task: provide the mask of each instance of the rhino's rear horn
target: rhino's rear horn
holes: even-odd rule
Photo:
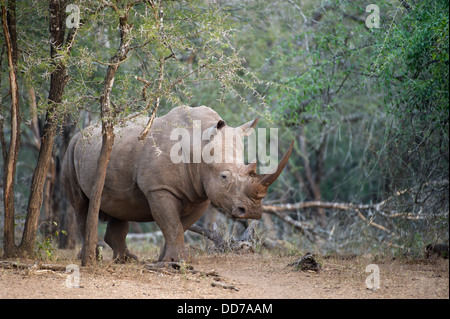
[[[275,173],[263,175],[260,181],[260,184],[264,186],[268,186],[272,184],[279,176],[283,170],[288,161],[293,149],[294,140],[292,140],[291,144],[288,150],[283,157],[279,163],[277,169]]]

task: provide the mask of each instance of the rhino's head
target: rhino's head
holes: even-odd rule
[[[215,139],[219,145],[222,145],[222,153],[224,161],[211,162],[207,164],[207,168],[203,170],[202,177],[206,193],[213,204],[220,207],[233,216],[238,218],[259,219],[263,213],[262,203],[262,199],[266,196],[269,186],[278,178],[286,164],[292,152],[293,146],[293,140],[288,150],[279,163],[275,172],[271,174],[258,174],[256,170],[258,163],[245,164],[243,158],[243,145],[241,137],[251,134],[258,121],[258,118],[239,127],[233,128],[228,127],[223,121],[220,121],[210,128],[210,132],[212,143]],[[232,146],[224,131],[232,129],[237,138],[232,139]],[[233,159],[227,158],[227,152],[233,154]],[[231,148],[234,152],[230,152]]]

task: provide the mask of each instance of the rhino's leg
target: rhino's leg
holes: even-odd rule
[[[183,234],[188,228],[202,217],[208,207],[211,201],[207,201],[194,207],[190,213],[181,217],[180,219],[183,227]],[[159,260],[163,260],[166,253],[166,243],[160,253]]]
[[[113,252],[113,258],[118,262],[126,262],[132,260],[138,260],[137,256],[129,252],[126,243],[126,236],[129,230],[129,222],[120,220],[114,218],[110,218],[108,222],[107,227],[104,238],[106,243],[112,248]]]
[[[81,250],[79,252],[77,256],[78,259],[82,259],[82,255],[84,250],[84,242],[86,227],[86,221],[88,210],[89,205],[89,201],[87,199],[86,202],[79,202],[75,205],[74,206],[76,219],[78,226],[82,244]]]
[[[165,244],[159,257],[160,261],[175,262],[182,259],[186,259],[187,255],[184,242],[184,230],[180,219],[181,205],[180,200],[169,192],[164,190],[156,191],[150,192],[147,196],[152,216],[164,235],[165,240]]]
[[[78,259],[82,259],[82,254],[84,250],[84,241],[86,229],[86,220],[88,212],[89,206],[89,200],[84,194],[78,184],[69,179],[65,176],[63,176],[63,183],[65,184],[66,192],[70,202],[74,208],[76,220],[78,226],[80,237],[82,243],[82,247],[77,256]]]
[[[192,225],[202,217],[207,209],[210,203],[209,199],[208,201],[205,202],[198,205],[194,207],[190,213],[181,217],[181,221],[183,226],[184,231],[185,231]]]

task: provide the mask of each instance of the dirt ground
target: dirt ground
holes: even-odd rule
[[[356,298],[371,299],[382,298],[386,299],[407,298],[449,298],[449,261],[444,259],[426,260],[396,260],[388,259],[376,260],[372,257],[354,257],[350,258],[334,257],[316,257],[323,267],[320,272],[297,271],[289,265],[300,256],[277,256],[275,253],[259,253],[239,254],[234,253],[196,256],[189,265],[199,272],[193,273],[184,268],[176,272],[148,270],[141,264],[114,264],[106,258],[102,265],[87,268],[79,266],[79,288],[74,287],[74,272],[68,273],[62,271],[27,269],[7,269],[0,266],[0,299],[30,298],[84,298],[88,299],[103,298],[157,298],[234,299],[263,298],[277,299],[340,298],[351,299]],[[60,257],[54,263],[61,265],[80,264],[79,260],[74,260],[75,251],[64,253],[71,258]],[[376,271],[379,275],[379,289],[368,289],[367,282],[370,286],[374,286]],[[366,272],[367,265],[377,265],[368,267],[372,271]]]

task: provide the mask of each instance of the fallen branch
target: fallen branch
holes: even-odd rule
[[[399,212],[395,210],[389,209],[385,207],[387,204],[387,199],[381,202],[376,204],[361,204],[345,203],[333,202],[311,201],[305,202],[293,203],[274,205],[263,205],[264,211],[270,213],[276,213],[281,212],[302,210],[310,208],[321,208],[334,210],[355,211],[359,211],[370,210],[380,214],[384,217],[389,218],[404,218],[414,220],[422,219],[426,217],[415,214],[407,212]]]
[[[310,232],[314,237],[318,235],[316,230],[314,229],[309,225],[305,223],[295,220],[286,214],[280,211],[276,210],[266,210],[265,208],[265,212],[271,213],[275,215],[284,221],[293,226],[297,229],[309,239],[307,240],[313,241],[313,238],[308,237],[308,235]]]
[[[264,211],[271,213],[293,211],[302,210],[310,208],[321,208],[334,210],[355,211],[363,211],[368,210],[379,214],[387,218],[401,218],[413,220],[424,219],[426,216],[409,212],[403,212],[388,207],[395,197],[399,197],[408,193],[414,196],[414,202],[419,205],[417,197],[421,190],[425,187],[435,188],[433,187],[447,188],[450,180],[444,179],[437,181],[430,181],[422,183],[420,186],[414,186],[401,190],[395,192],[390,196],[378,203],[364,204],[314,201],[303,202],[274,205],[263,205]]]
[[[239,252],[239,253],[251,251],[252,252],[254,251],[253,246],[255,233],[255,229],[258,224],[258,220],[253,220],[250,224],[246,229],[240,239],[230,238],[227,242],[223,237],[221,233],[217,231],[217,228],[210,230],[203,227],[195,224],[188,228],[189,230],[204,236],[212,241],[219,252],[232,251]]]
[[[198,225],[194,224],[188,228],[189,230],[204,236],[206,237],[213,242],[215,246],[220,252],[224,252],[227,248],[227,244],[223,237],[217,230],[217,229],[210,230]]]
[[[355,211],[359,218],[360,218],[371,226],[375,227],[390,234],[395,236],[395,234],[387,229],[383,226],[367,219],[361,212],[361,210],[378,210],[381,205],[362,204],[356,205],[352,203],[339,203],[315,201],[305,202],[292,204],[274,205],[264,205],[263,207],[265,212],[274,214],[286,222],[292,225],[306,235],[308,232],[316,236],[320,231],[324,235],[329,235],[329,233],[323,230],[319,230],[318,228],[313,228],[309,225],[293,219],[291,217],[284,213],[284,211],[294,211],[309,208],[318,208],[316,207],[330,209],[350,211],[349,210]],[[389,217],[389,215],[387,216],[383,214],[384,217]],[[396,214],[395,217],[401,217]],[[418,219],[416,215],[414,219]]]
[[[182,262],[157,262],[155,263],[148,263],[144,265],[144,271],[149,271],[159,273],[172,275],[179,274],[197,274],[201,276],[208,277],[213,277],[220,281],[219,275],[216,270],[204,271],[195,270],[193,267]]]
[[[363,205],[365,204],[356,205],[352,203],[323,202],[321,201],[309,201],[307,202],[301,202],[292,204],[290,203],[286,204],[272,205],[263,205],[264,211],[269,212],[277,212],[292,211],[301,210],[309,208],[320,208],[340,210],[356,210],[354,209],[364,210],[372,208],[375,208],[375,205]]]
[[[356,210],[357,215],[364,221],[368,223],[368,224],[381,230],[387,232],[392,235],[395,236],[395,234],[387,229],[383,226],[376,223],[371,220],[369,220],[358,210]]]
[[[0,267],[8,269],[12,269],[31,270],[46,270],[57,271],[61,271],[65,272],[66,270],[66,266],[62,265],[52,264],[41,264],[37,263],[33,264],[22,263],[11,261],[0,261]]]

